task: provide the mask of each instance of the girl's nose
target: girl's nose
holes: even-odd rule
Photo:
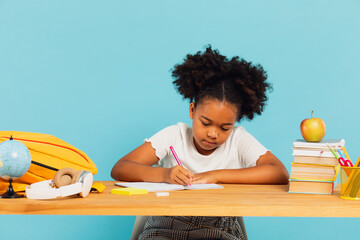
[[[209,137],[213,139],[216,139],[218,136],[218,134],[215,128],[210,128],[207,134],[208,136]]]

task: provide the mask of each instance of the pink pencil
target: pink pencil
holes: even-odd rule
[[[173,147],[171,146],[170,145],[170,149],[176,160],[179,166],[183,166],[176,153]]]

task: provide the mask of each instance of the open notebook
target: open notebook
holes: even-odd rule
[[[115,185],[125,187],[129,187],[142,189],[146,189],[150,192],[163,191],[181,190],[190,189],[216,189],[223,188],[223,186],[216,184],[194,184],[185,186],[176,184],[163,183],[143,182],[116,182]]]

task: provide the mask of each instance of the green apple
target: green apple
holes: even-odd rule
[[[313,118],[313,110],[311,113],[311,118],[305,119],[301,122],[300,127],[301,133],[304,139],[309,142],[318,142],[322,140],[326,132],[326,127],[325,123],[322,119],[318,118]]]

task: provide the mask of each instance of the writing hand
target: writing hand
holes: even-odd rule
[[[172,168],[169,168],[165,175],[164,180],[165,178],[165,182],[174,184],[187,185],[191,184],[192,183],[193,173],[183,167],[178,165]]]

